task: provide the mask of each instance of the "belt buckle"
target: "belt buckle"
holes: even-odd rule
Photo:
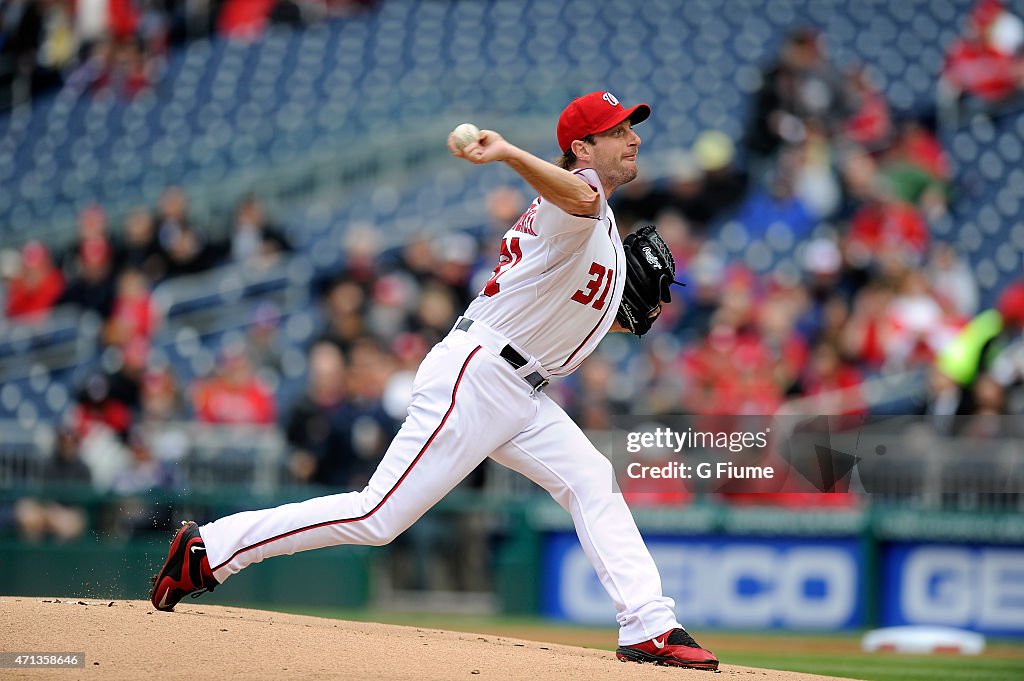
[[[550,383],[549,379],[543,377],[537,371],[529,376],[523,378],[533,387],[534,392],[540,392]],[[535,382],[531,379],[535,377],[539,378],[540,380]]]

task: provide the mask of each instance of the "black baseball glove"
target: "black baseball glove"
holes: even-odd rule
[[[661,312],[661,304],[671,302],[670,286],[674,281],[675,262],[671,252],[653,225],[646,225],[636,232],[628,235],[623,241],[626,263],[626,282],[617,316],[620,325],[639,337],[647,333]]]

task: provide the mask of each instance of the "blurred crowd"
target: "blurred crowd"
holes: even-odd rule
[[[928,394],[899,408],[935,417],[1024,414],[1024,279],[1005,288],[992,309],[979,309],[979,287],[969,263],[948,244],[934,238],[930,225],[946,216],[957,196],[953,170],[936,133],[936,113],[893,112],[866,65],[838,66],[829,58],[825,36],[811,27],[792,31],[763,73],[745,135],[737,141],[716,130],[703,131],[690,148],[648,151],[649,162],[668,168],[665,179],[634,181],[612,198],[622,233],[653,220],[677,257],[677,278],[687,283],[643,342],[623,334],[611,335],[577,373],[547,389],[583,429],[607,429],[615,414],[773,414],[787,401],[801,399],[811,413],[864,414],[871,409],[859,387],[876,375],[926,373]],[[155,208],[138,208],[114,231],[101,205],[82,209],[75,243],[56,255],[36,241],[0,256],[9,322],[35,324],[58,304],[74,304],[103,320],[102,347],[116,357],[75,387],[74,406],[60,427],[53,462],[44,474],[56,480],[91,480],[98,488],[132,494],[182,485],[176,466],[188,445],[181,423],[280,425],[289,446],[281,480],[353,489],[364,485],[404,417],[414,373],[431,346],[447,334],[456,317],[481,290],[497,260],[496,243],[532,199],[513,186],[492,190],[479,225],[460,233],[424,233],[390,248],[372,225],[351,224],[345,233],[340,267],[315,276],[312,292],[319,327],[303,347],[306,388],[286,401],[273,388],[282,363],[281,310],[271,303],[254,305],[243,335],[219,347],[210,374],[183,380],[169,365],[153,362],[149,344],[164,322],[150,292],[157,283],[231,264],[266,269],[294,248],[284,230],[272,222],[257,195],[241,199],[221,241],[192,218],[184,190],[170,186]],[[1005,104],[1021,93],[1021,22],[995,0],[981,0],[948,58],[943,80],[955,84],[960,96]],[[153,51],[149,35],[165,50],[181,22],[199,21],[167,8],[219,7],[218,19],[204,18],[207,31],[222,25],[233,3],[124,2],[108,5],[110,27],[119,25],[113,6],[135,8],[125,36]],[[60,508],[27,500],[17,508],[18,523],[27,535],[71,535],[83,524]],[[33,9],[41,16],[64,12],[72,32],[81,32],[75,18],[90,2],[2,2],[4,27]],[[793,268],[758,268],[749,258],[730,256],[723,243],[771,243],[793,253]],[[984,83],[975,59],[998,60],[1007,67],[1004,88]],[[953,421],[968,434],[999,435],[967,418]],[[140,526],[162,522],[152,508],[134,518]],[[484,471],[476,472],[467,485],[484,485]],[[72,44],[88,44],[83,33]]]
[[[188,444],[184,433],[160,426],[190,418],[209,423],[276,424],[278,410],[272,390],[256,373],[262,364],[275,360],[266,341],[280,314],[272,305],[257,306],[252,312],[248,344],[220,347],[216,371],[183,384],[171,365],[153,361],[152,342],[164,323],[162,310],[153,297],[154,285],[231,265],[260,270],[269,268],[293,248],[282,230],[270,222],[258,197],[243,196],[226,226],[197,225],[181,187],[168,187],[155,208],[139,207],[128,214],[119,229],[111,229],[105,209],[96,204],[86,206],[79,214],[76,238],[63,250],[54,254],[42,243],[30,240],[19,251],[0,250],[5,319],[11,324],[31,329],[45,325],[54,307],[72,308],[101,322],[97,355],[105,358],[73,390],[73,401],[58,428],[54,465],[47,468],[43,477],[60,481],[67,477],[63,471],[74,470],[76,478],[86,477],[96,488],[128,494],[157,489],[170,489],[182,482],[174,470]],[[33,517],[43,515],[40,506],[18,506]],[[224,233],[221,240],[206,235]]]
[[[82,92],[107,92],[128,100],[155,86],[168,49],[185,42],[216,35],[242,40],[255,40],[272,24],[298,26],[374,7],[376,0],[0,0],[0,111],[67,83]]]
[[[869,409],[855,386],[876,375],[928,371],[932,391],[922,403],[901,408],[968,415],[980,409],[1021,413],[1019,348],[1024,310],[1019,283],[1006,288],[992,312],[998,318],[974,353],[962,349],[979,313],[979,287],[969,263],[952,246],[933,237],[930,224],[946,216],[955,191],[949,160],[936,135],[934,114],[895,112],[872,82],[870,69],[857,65],[844,71],[830,61],[824,36],[812,28],[799,28],[787,36],[775,61],[764,70],[745,136],[738,145],[717,130],[701,133],[692,147],[669,153],[665,182],[628,185],[616,205],[620,224],[628,229],[639,221],[656,221],[678,257],[684,305],[671,306],[643,360],[643,370],[628,373],[649,376],[650,381],[623,402],[655,400],[649,411],[681,404],[687,413],[772,414],[789,398],[822,396],[814,407],[821,413],[860,413]],[[722,242],[761,243],[796,253],[799,270],[777,268],[761,274],[749,256],[729,259]],[[992,22],[1017,21],[1000,3],[984,0],[970,17],[965,41],[993,36]],[[951,353],[971,368],[950,371]],[[609,372],[590,361],[583,371]]]
[[[239,201],[228,225],[214,230],[195,224],[189,213],[187,197],[179,186],[166,188],[155,210],[142,206],[129,213],[118,230],[111,230],[105,209],[96,203],[85,206],[78,215],[76,235],[68,247],[55,255],[41,242],[29,241],[17,252],[7,249],[0,252],[0,272],[5,284],[5,317],[27,326],[45,319],[52,307],[69,303],[96,314],[105,321],[105,344],[121,347],[133,340],[149,341],[160,322],[149,295],[152,286],[179,276],[199,273],[231,262],[266,268],[281,254],[292,250],[283,230],[270,222],[259,199],[249,194]],[[218,240],[209,235],[224,232],[226,237]]]

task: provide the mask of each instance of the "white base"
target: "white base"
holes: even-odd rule
[[[985,647],[985,639],[983,635],[973,632],[949,627],[929,626],[903,626],[878,629],[867,632],[862,639],[862,649],[866,652],[894,652],[920,654],[951,653],[966,655],[980,655]]]

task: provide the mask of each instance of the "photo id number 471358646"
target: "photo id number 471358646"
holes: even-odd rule
[[[85,654],[81,652],[63,653],[39,652],[0,652],[0,668],[46,668],[85,667]]]

